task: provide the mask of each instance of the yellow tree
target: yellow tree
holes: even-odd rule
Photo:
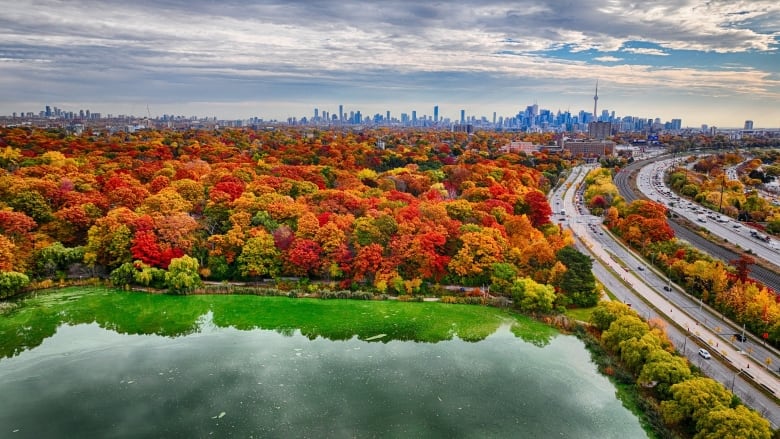
[[[490,274],[490,269],[492,264],[503,261],[505,252],[507,248],[506,240],[497,229],[486,227],[476,231],[463,233],[459,238],[462,244],[459,250],[449,263],[449,269],[463,277],[475,277],[479,278]]]

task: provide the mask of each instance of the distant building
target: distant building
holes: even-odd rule
[[[523,153],[530,154],[540,149],[539,145],[535,145],[531,142],[519,141],[513,141],[506,145],[499,148],[499,152],[504,153]]]
[[[754,124],[752,120],[746,120],[744,124],[744,130],[753,130],[753,126]]]
[[[452,131],[455,132],[465,132],[470,134],[474,132],[474,125],[470,124],[454,124],[452,127]]]
[[[563,140],[563,150],[568,151],[575,157],[595,158],[614,155],[615,147],[615,142],[606,140]]]
[[[611,132],[612,124],[609,122],[600,122],[594,121],[589,124],[588,129],[588,134],[590,138],[597,139],[604,139],[611,136]]]

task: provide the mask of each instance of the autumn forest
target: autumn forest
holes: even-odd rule
[[[0,131],[0,268],[5,274],[5,296],[24,282],[21,275],[33,280],[112,275],[113,283],[149,286],[186,292],[202,281],[255,281],[271,278],[303,278],[351,289],[365,289],[388,294],[416,294],[443,283],[468,287],[493,284],[494,292],[509,294],[512,280],[519,277],[555,288],[554,306],[593,305],[598,298],[585,256],[573,249],[570,234],[551,221],[551,209],[544,195],[571,163],[557,156],[496,154],[498,147],[511,140],[507,134],[487,133],[470,136],[464,133],[374,130],[357,132],[280,129],[261,131],[232,129],[182,132],[145,130],[134,133],[72,135],[64,131],[11,128]],[[537,142],[550,142],[539,134]]]

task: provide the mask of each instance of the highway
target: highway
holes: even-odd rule
[[[733,219],[680,197],[673,193],[664,183],[665,171],[674,166],[678,159],[666,159],[651,163],[641,168],[638,173],[636,183],[639,190],[642,194],[650,199],[663,204],[672,212],[704,228],[719,237],[746,249],[750,249],[754,256],[765,260],[775,265],[780,264],[780,241],[772,238],[759,231],[752,229]]]
[[[739,396],[744,402],[762,413],[775,427],[780,425],[780,408],[774,399],[758,391],[744,377],[748,374],[761,386],[775,394],[780,391],[780,382],[773,370],[765,367],[763,355],[768,355],[773,364],[777,365],[777,354],[762,347],[760,341],[750,337],[742,344],[733,337],[739,331],[719,321],[719,316],[703,304],[694,301],[663,275],[646,266],[644,262],[619,243],[601,225],[601,218],[587,214],[583,207],[575,202],[577,187],[591,167],[578,167],[573,169],[568,178],[549,198],[555,219],[572,230],[578,242],[578,247],[594,256],[594,275],[620,300],[629,304],[646,319],[658,318],[676,323],[666,326],[667,334],[680,352],[709,376],[721,382]],[[697,355],[700,346],[706,347],[714,358],[707,360]]]
[[[668,222],[674,231],[677,238],[687,241],[693,246],[715,258],[728,263],[739,258],[740,255],[700,236],[677,222],[670,220]],[[659,161],[664,160],[669,157],[660,157],[643,161],[635,162],[625,167],[615,176],[614,181],[622,197],[628,202],[641,198],[632,189],[629,181],[630,175],[647,165]],[[768,269],[754,264],[749,267],[751,277],[776,291],[780,291],[780,275],[777,271]]]

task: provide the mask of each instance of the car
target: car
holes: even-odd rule
[[[700,356],[705,359],[710,359],[711,357],[711,355],[707,350],[702,348],[703,349],[699,349],[698,354]]]
[[[666,291],[669,292],[673,289],[667,285],[666,285],[662,288]]]
[[[733,335],[739,342],[743,342],[747,341],[747,337],[741,334],[737,333]]]
[[[643,266],[639,266],[637,267],[639,271],[644,271],[644,267]]]

